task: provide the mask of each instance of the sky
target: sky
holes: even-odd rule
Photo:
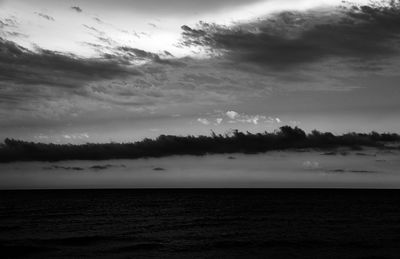
[[[210,0],[113,0],[0,0],[0,140],[7,137],[39,142],[72,143],[101,142],[125,142],[155,137],[161,134],[194,135],[216,133],[228,133],[234,129],[253,132],[273,131],[283,125],[298,126],[308,131],[315,129],[340,133],[351,131],[366,132],[400,132],[400,92],[398,83],[400,79],[400,1],[369,1],[253,0],[249,1],[231,0],[214,1]]]

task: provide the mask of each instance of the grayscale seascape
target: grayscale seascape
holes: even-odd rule
[[[400,0],[71,0],[0,0],[0,259],[107,258],[177,258],[400,259]]]

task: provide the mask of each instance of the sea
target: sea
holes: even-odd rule
[[[400,258],[400,190],[363,189],[226,189],[86,189],[64,190],[0,190],[0,258],[6,258],[359,258]]]

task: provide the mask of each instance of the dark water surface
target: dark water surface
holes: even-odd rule
[[[354,190],[332,189],[140,189],[136,190],[46,190],[24,191],[0,191],[0,249],[2,258],[77,258],[81,257],[110,258],[267,258],[400,258],[400,190]]]

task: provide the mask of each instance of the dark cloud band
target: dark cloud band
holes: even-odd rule
[[[110,79],[116,77],[131,75],[140,75],[139,71],[121,64],[119,61],[107,59],[86,59],[77,57],[73,55],[65,54],[47,50],[40,49],[36,52],[28,50],[10,41],[0,39],[0,81],[5,81],[29,85],[36,84],[40,84],[56,86],[60,86],[79,87],[82,82],[94,81],[104,79]]]
[[[305,12],[285,12],[278,14],[271,18],[252,23],[242,24],[231,27],[221,26],[216,24],[200,23],[197,28],[192,28],[186,25],[182,26],[183,46],[199,46],[222,55],[227,58],[236,62],[244,62],[282,69],[291,67],[295,65],[317,61],[331,57],[336,58],[368,59],[383,57],[389,57],[399,52],[400,26],[400,1],[392,1],[387,5],[355,6],[348,8],[333,10],[326,12],[316,10]]]

